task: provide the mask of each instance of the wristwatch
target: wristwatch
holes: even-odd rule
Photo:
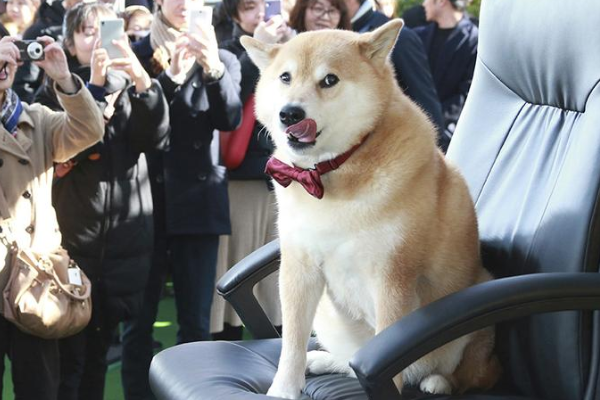
[[[203,72],[205,79],[209,80],[210,81],[218,81],[224,75],[225,69],[225,65],[221,62],[220,62],[217,67],[206,70]]]

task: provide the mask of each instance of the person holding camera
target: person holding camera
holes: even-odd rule
[[[99,34],[100,20],[108,22],[116,18],[114,11],[106,5],[98,3],[81,3],[68,10],[65,18],[64,47],[68,54],[69,66],[73,73],[88,82],[88,87],[103,111],[106,124],[103,140],[56,167],[53,189],[53,198],[59,224],[63,237],[63,245],[92,281],[92,320],[83,331],[60,341],[61,377],[59,396],[60,400],[103,400],[107,366],[106,357],[118,323],[132,318],[139,312],[151,264],[153,238],[152,200],[145,153],[164,148],[168,136],[169,128],[168,105],[158,82],[150,78],[131,49],[125,35],[112,43],[121,56],[110,58],[108,49],[102,48]],[[53,109],[61,108],[50,80],[44,84],[36,100]]]
[[[211,339],[209,321],[215,282],[215,274],[219,235],[230,233],[229,207],[225,171],[210,154],[214,130],[232,130],[236,128],[241,117],[240,84],[240,65],[236,57],[228,51],[218,49],[214,30],[210,22],[189,24],[187,17],[194,7],[202,6],[202,1],[186,0],[158,0],[159,8],[152,22],[149,35],[132,46],[149,73],[160,81],[170,106],[171,132],[169,150],[153,154],[149,159],[150,176],[153,193],[155,225],[155,251],[153,265],[145,296],[143,313],[131,323],[124,324],[123,338],[122,376],[126,399],[152,398],[148,384],[148,370],[152,354],[152,328],[156,315],[168,259],[173,281],[179,330],[177,336],[177,343]]]
[[[26,248],[38,254],[50,254],[60,246],[61,238],[51,200],[53,162],[64,162],[101,139],[104,128],[102,115],[82,80],[70,73],[65,54],[60,46],[48,37],[37,38],[43,48],[44,59],[36,62],[54,82],[54,88],[65,112],[54,112],[38,104],[29,105],[22,102],[12,88],[18,65],[24,58],[16,44],[18,39],[6,36],[0,40],[0,136],[0,187],[7,212],[1,216],[0,226],[9,227],[13,237],[21,248]],[[15,398],[22,400],[57,400],[59,380],[59,358],[58,341],[43,339],[22,332],[0,315],[0,394],[5,355],[10,356]],[[10,261],[8,244],[3,240],[0,245],[0,288],[4,288],[9,271]]]

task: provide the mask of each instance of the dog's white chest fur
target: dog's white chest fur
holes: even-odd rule
[[[310,263],[316,265],[325,278],[326,284],[325,289],[338,309],[354,319],[360,319],[375,327],[375,304],[383,269],[389,262],[390,240],[398,240],[400,233],[400,223],[389,221],[367,224],[361,221],[364,217],[364,205],[358,203],[353,207],[346,201],[343,207],[333,201],[306,199],[306,195],[297,198],[298,193],[292,193],[303,189],[290,187],[278,192],[280,207],[279,223],[280,233],[289,243],[306,255]],[[354,207],[356,212],[351,212]]]

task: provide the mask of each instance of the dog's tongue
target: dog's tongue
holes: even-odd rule
[[[307,143],[311,143],[316,140],[317,132],[317,126],[316,122],[312,119],[305,119],[300,122],[290,126],[285,130],[286,134],[294,136],[299,142]]]

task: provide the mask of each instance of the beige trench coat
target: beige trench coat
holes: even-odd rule
[[[10,223],[13,238],[17,241],[20,247],[27,247],[38,253],[50,252],[60,246],[61,238],[55,212],[52,206],[51,191],[53,176],[53,162],[63,162],[99,141],[104,133],[104,123],[102,113],[82,81],[77,76],[81,89],[76,93],[69,96],[56,89],[60,102],[66,112],[54,112],[39,104],[28,105],[23,102],[23,111],[19,119],[17,134],[13,137],[0,123],[0,185],[6,199],[11,218]],[[0,289],[4,288],[9,275],[6,266],[7,249],[5,244],[0,244]]]

